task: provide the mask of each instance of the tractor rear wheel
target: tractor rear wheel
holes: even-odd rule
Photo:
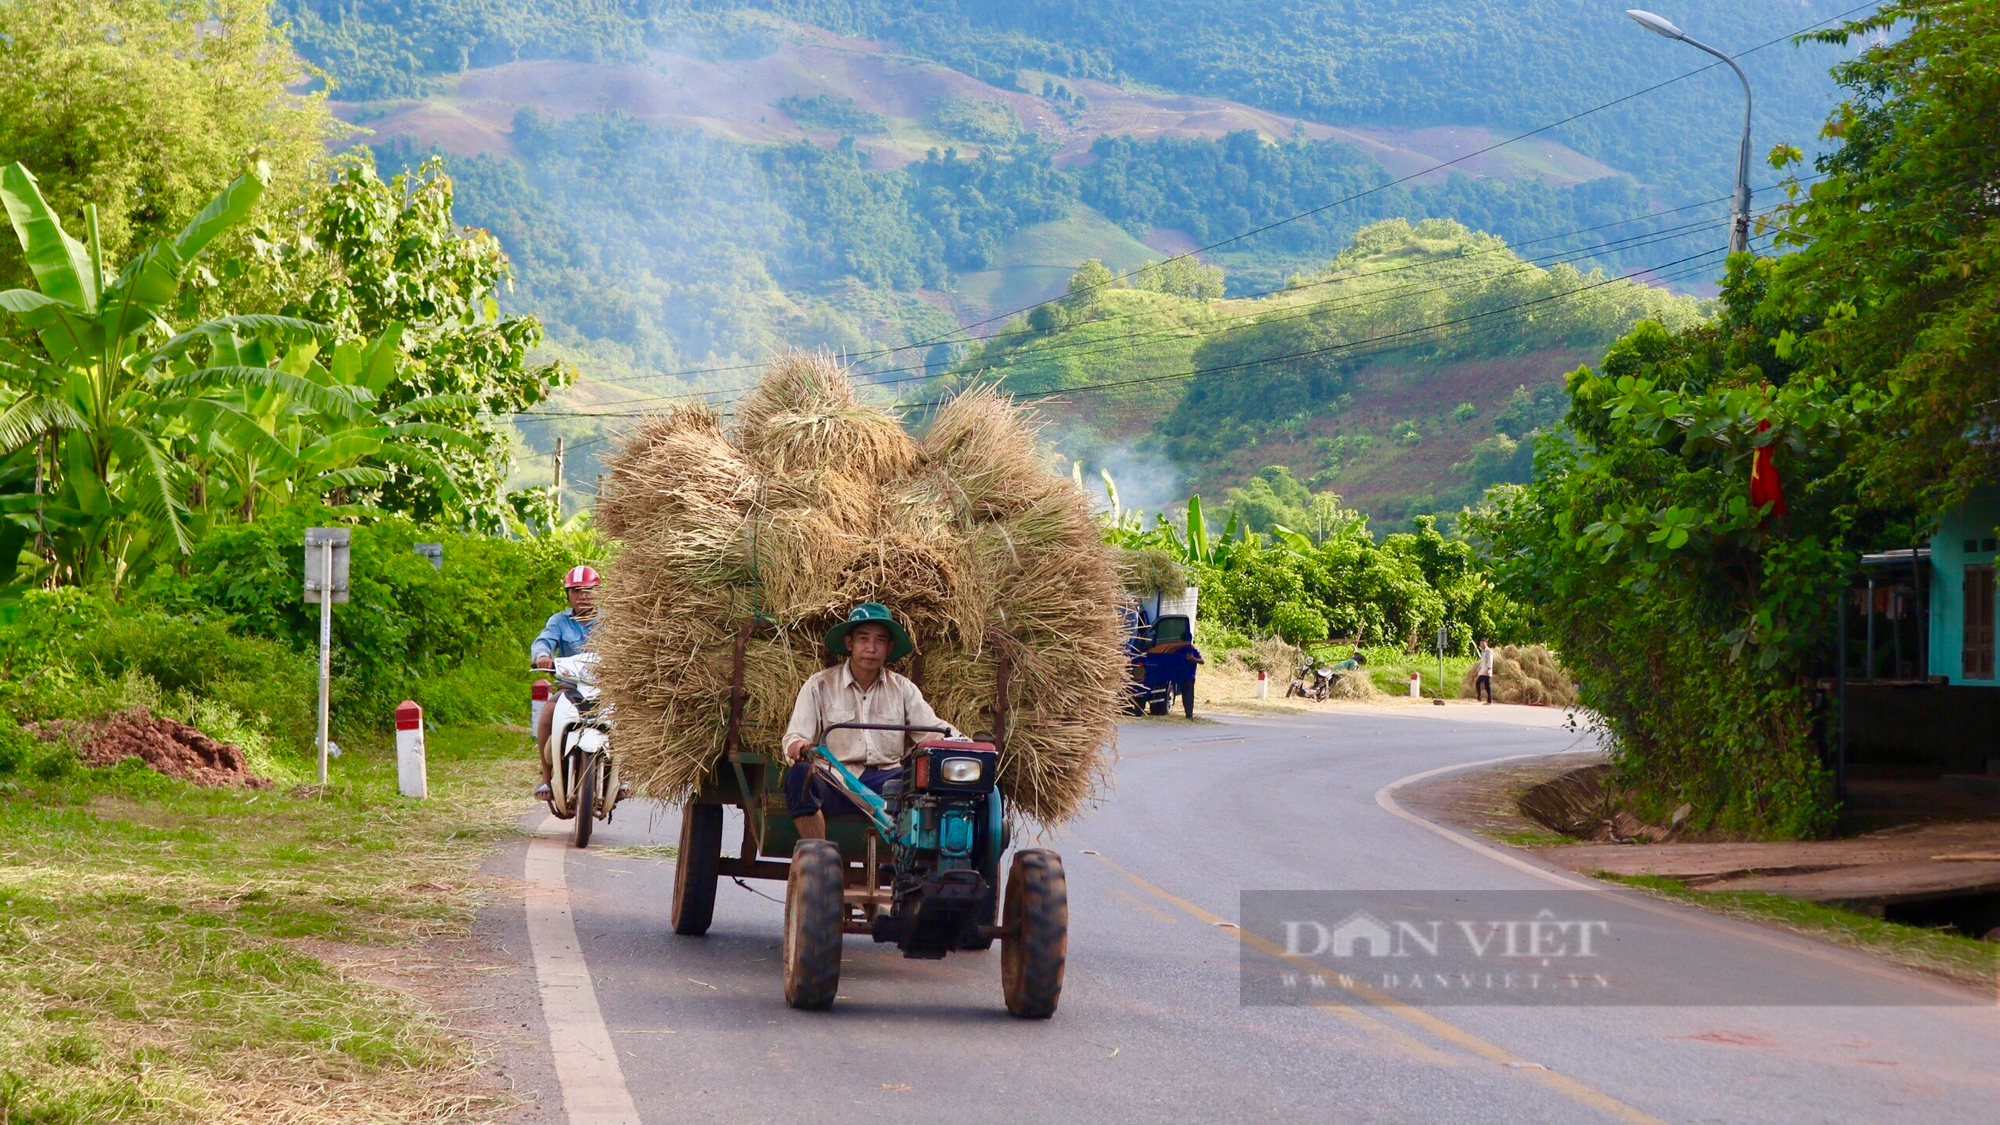
[[[1006,887],[1001,955],[1004,998],[1011,1016],[1043,1020],[1053,1015],[1059,1003],[1066,960],[1067,934],[1066,880],[1059,854],[1047,849],[1025,849],[1015,854]]]
[[[719,879],[719,864],[723,827],[723,811],[720,805],[690,803],[683,807],[670,919],[675,934],[697,936],[704,934],[711,924]]]
[[[827,840],[809,839],[799,841],[793,854],[788,875],[783,946],[784,995],[792,1008],[824,1011],[834,1003],[839,982],[843,936],[843,887],[844,863],[837,845]]]

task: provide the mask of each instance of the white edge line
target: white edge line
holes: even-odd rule
[[[1430,769],[1395,780],[1375,791],[1375,801],[1380,807],[1398,817],[1491,860],[1560,887],[1586,891],[1662,916],[1738,938],[1747,938],[1786,952],[1806,955],[1851,972],[1858,971],[1907,985],[1916,985],[1964,1003],[1965,991],[1932,979],[1915,970],[1883,962],[1877,958],[1788,930],[1776,929],[1747,919],[1713,913],[1694,905],[1663,900],[1634,890],[1550,869],[1506,852],[1408,811],[1394,796],[1397,790],[1440,775],[1531,758],[1602,753],[1596,749],[1579,749],[1553,754],[1516,754]]]
[[[528,842],[524,867],[526,916],[543,1017],[567,1122],[571,1125],[640,1125],[640,1117],[626,1085],[575,928],[565,870],[567,843],[558,835],[564,823],[549,815]]]

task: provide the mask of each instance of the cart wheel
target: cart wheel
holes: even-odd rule
[[[783,950],[784,994],[792,1008],[823,1011],[833,1004],[839,981],[843,934],[843,887],[844,863],[837,846],[828,840],[803,840],[798,843],[791,859],[787,888]]]
[[[1060,855],[1047,849],[1028,849],[1015,853],[1006,888],[1001,957],[1004,997],[1009,1014],[1022,1018],[1045,1019],[1053,1015],[1059,1002],[1066,959],[1067,933],[1066,881]]]
[[[593,826],[598,782],[599,764],[595,755],[590,755],[583,763],[581,769],[571,775],[577,778],[574,803],[573,843],[577,848],[588,847]],[[579,751],[577,757],[582,760],[585,756]]]
[[[683,807],[670,920],[674,933],[687,936],[703,935],[711,924],[719,877],[718,872],[723,826],[722,805],[690,803]]]

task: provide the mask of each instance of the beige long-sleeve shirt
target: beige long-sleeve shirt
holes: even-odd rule
[[[852,722],[947,727],[953,738],[964,738],[957,728],[939,718],[912,680],[885,668],[871,687],[864,690],[855,682],[847,661],[811,675],[800,690],[782,743],[789,757],[798,744],[814,745],[824,727],[841,722]],[[843,764],[886,768],[901,762],[906,744],[940,736],[934,734],[881,731],[838,730],[827,736],[826,745]]]

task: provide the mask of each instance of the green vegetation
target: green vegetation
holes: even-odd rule
[[[472,1048],[408,991],[380,980],[370,966],[408,961],[425,940],[465,934],[478,901],[477,864],[506,836],[534,767],[525,737],[486,727],[442,732],[428,740],[431,798],[419,803],[397,797],[393,751],[350,741],[324,794],[300,797],[280,790],[202,789],[153,773],[135,760],[106,770],[79,769],[66,750],[44,751],[33,769],[6,769],[11,725],[0,738],[0,1120],[59,1123],[136,1120],[282,1119],[324,1122],[490,1114],[505,1108],[504,1096],[477,1080]]]
[[[931,109],[929,120],[932,127],[947,137],[977,144],[1010,144],[1021,134],[1020,122],[1012,110],[1005,105],[953,92],[938,99]]]
[[[1989,991],[2000,978],[2000,950],[1994,944],[1943,930],[1905,925],[1840,908],[1767,893],[1752,892],[1706,891],[1687,887],[1677,880],[1655,876],[1626,876],[1598,870],[1593,876],[1727,915],[1775,925],[1809,937],[1865,952],[1893,962]]]
[[[497,308],[509,267],[494,240],[456,226],[451,183],[435,163],[385,182],[360,162],[327,158],[324,142],[341,132],[320,99],[285,92],[301,71],[261,5],[222,0],[0,4],[0,191],[14,236],[0,263],[0,972],[0,1121],[267,1119],[340,1121],[492,1114],[505,1103],[475,1077],[472,1049],[409,991],[370,984],[368,963],[407,955],[415,942],[465,931],[478,862],[507,828],[534,766],[524,738],[487,725],[522,712],[525,642],[560,600],[558,571],[601,548],[586,532],[553,532],[546,491],[507,492],[510,414],[542,400],[564,373],[529,360],[540,325]],[[308,524],[353,528],[352,600],[337,611],[333,730],[340,746],[325,791],[314,792],[315,625],[301,602],[301,533]],[[133,761],[87,769],[82,758],[162,750],[176,721],[237,749],[260,787],[199,789]],[[387,723],[404,697],[427,707],[433,798],[420,804],[396,797]],[[445,544],[441,571],[411,551],[418,540]]]
[[[321,95],[291,93],[300,66],[263,0],[20,0],[0,4],[0,167],[20,160],[36,175],[57,219],[80,236],[86,204],[96,206],[101,259],[111,264],[128,258],[149,242],[174,234],[253,158],[262,161],[269,190],[261,215],[281,214],[321,174],[326,145],[352,132],[328,113]],[[25,284],[26,270],[13,240],[0,237],[0,289]]]
[[[1105,540],[1131,552],[1160,551],[1180,562],[1190,583],[1201,590],[1200,616],[1205,639],[1221,653],[1251,646],[1252,638],[1276,636],[1291,645],[1313,647],[1335,638],[1371,646],[1370,659],[1407,679],[1408,663],[1427,650],[1435,660],[1435,631],[1445,628],[1448,652],[1455,658],[1469,652],[1476,637],[1512,639],[1524,629],[1523,611],[1494,589],[1468,542],[1441,534],[1432,517],[1418,517],[1415,531],[1389,534],[1377,541],[1360,514],[1344,511],[1312,534],[1276,523],[1266,532],[1245,529],[1241,512],[1233,511],[1218,535],[1209,529],[1200,499],[1195,498],[1178,527],[1160,513],[1148,529],[1140,512],[1106,514]],[[1463,673],[1463,660],[1454,659],[1450,670]],[[1266,476],[1287,481],[1281,470]]]
[[[998,7],[969,0],[619,0],[280,0],[306,55],[341,80],[345,97],[372,98],[420,94],[428,77],[535,56],[634,63],[650,45],[741,56],[769,48],[769,16],[890,42],[1002,88],[1020,89],[1020,72],[1145,83],[1155,88],[1233,98],[1267,108],[1340,124],[1532,126],[1701,65],[1631,26],[1615,7],[1584,12],[1557,0],[1411,0],[1331,9],[1312,0],[1282,0],[1250,7],[1222,0],[1162,0],[1139,11],[1123,5],[1043,4]],[[1674,195],[1706,198],[1727,181],[1740,94],[1723,77],[1709,75],[1565,127],[1559,139],[1649,182],[1675,184]],[[1756,55],[1761,127],[1787,139],[1808,140],[1828,90],[1819,55],[1773,48]],[[1684,0],[1673,16],[1708,41],[1734,52],[1755,46],[1849,7],[1831,0],[1772,6]],[[1715,159],[1690,163],[1689,154],[1707,152]]]
[[[1700,303],[1632,282],[1524,261],[1500,239],[1439,219],[1415,225],[1393,219],[1365,229],[1324,268],[1292,278],[1288,290],[1252,300],[1213,301],[1214,272],[1196,262],[1143,270],[1122,283],[1093,262],[1076,271],[1068,299],[1010,323],[958,365],[961,373],[916,391],[928,398],[964,382],[997,380],[1009,390],[1034,396],[1074,392],[1060,447],[1089,461],[1117,443],[1133,441],[1171,461],[1189,490],[1215,490],[1243,480],[1244,495],[1229,497],[1253,530],[1265,530],[1276,518],[1240,506],[1278,482],[1253,479],[1282,464],[1300,512],[1312,506],[1307,487],[1353,495],[1358,482],[1370,510],[1402,516],[1472,501],[1489,483],[1526,480],[1530,466],[1522,446],[1559,415],[1558,358],[1601,348],[1644,317],[1687,328],[1698,322]],[[1447,399],[1417,419],[1396,403],[1417,396],[1450,365],[1510,356],[1537,357],[1547,383],[1521,388],[1494,408],[1486,428]]]
[[[800,125],[809,128],[830,130],[853,136],[888,133],[890,121],[882,115],[859,108],[851,98],[841,98],[823,94],[808,96],[788,95],[778,100],[776,106]]]
[[[1940,513],[1992,474],[1990,406],[2000,395],[2000,333],[1992,268],[2000,230],[1978,187],[1999,173],[1985,131],[2000,100],[2000,72],[1980,61],[2000,57],[2000,33],[1989,4],[1909,0],[1832,35],[1875,43],[1838,71],[1852,95],[1828,123],[1839,147],[1818,162],[1823,180],[1793,187],[1778,221],[1787,256],[1733,258],[1717,321],[1679,330],[1644,321],[1592,366],[1572,372],[1563,431],[1538,443],[1534,484],[1498,492],[1474,524],[1490,546],[1504,589],[1537,609],[1541,625],[1616,740],[1623,783],[1637,793],[1644,818],[1690,802],[1696,830],[1801,837],[1828,831],[1836,814],[1818,730],[1815,681],[1835,668],[1835,613],[1850,570],[1863,551],[1914,542]],[[1750,489],[1760,455],[1783,481],[1783,505]],[[1799,154],[1781,146],[1773,162],[1788,166]]]

